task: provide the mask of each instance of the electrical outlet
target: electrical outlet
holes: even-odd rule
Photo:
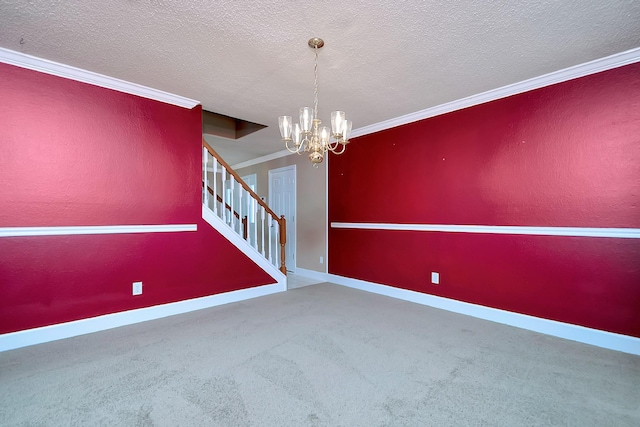
[[[141,281],[139,282],[133,282],[132,290],[132,294],[135,295],[140,295],[143,293],[142,288],[142,283]]]
[[[431,283],[434,284],[439,284],[439,273],[437,272],[432,272],[431,275]]]
[[[324,262],[324,257],[322,256],[320,256],[319,261],[320,259],[320,264],[323,264]]]

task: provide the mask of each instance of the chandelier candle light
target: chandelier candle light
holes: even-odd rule
[[[308,41],[309,46],[315,50],[314,83],[314,108],[306,107],[300,108],[300,122],[293,124],[291,116],[279,116],[279,126],[283,142],[288,150],[293,153],[309,152],[309,158],[315,168],[323,161],[324,155],[328,150],[336,154],[342,154],[349,142],[348,138],[352,128],[352,121],[346,120],[344,111],[335,111],[331,113],[331,130],[325,126],[320,127],[322,122],[318,118],[318,74],[317,70],[318,56],[318,50],[324,46],[324,41],[319,38],[313,38]],[[292,142],[294,147],[289,147]]]

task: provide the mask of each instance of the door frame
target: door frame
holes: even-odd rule
[[[287,270],[294,273],[297,267],[297,221],[294,220],[297,216],[297,175],[296,164],[268,170],[268,191],[269,207],[273,206],[272,202],[273,198],[273,174],[277,173],[290,171],[293,175],[293,194],[294,198],[293,209],[293,219],[296,227],[292,229],[293,239],[291,239],[287,235],[287,245],[294,245],[290,247],[293,252],[294,265],[287,265]],[[289,232],[289,223],[290,219],[287,219],[287,229]]]

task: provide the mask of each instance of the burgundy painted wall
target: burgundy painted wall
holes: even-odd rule
[[[332,156],[329,165],[329,222],[352,222],[640,228],[640,64],[634,64],[354,139],[343,156]],[[632,239],[470,234],[431,232],[355,230],[329,228],[329,273],[341,275],[545,318],[640,337],[640,240]],[[441,285],[430,284],[430,271],[440,272]]]
[[[0,238],[0,333],[4,333],[272,283],[273,279],[201,219],[201,106],[190,110],[0,63],[0,227],[101,225],[197,224],[198,232]],[[132,297],[131,290],[133,281],[144,281],[144,295]]]

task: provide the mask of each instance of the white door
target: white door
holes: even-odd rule
[[[296,230],[296,188],[295,184],[296,174],[296,167],[294,165],[272,170],[269,171],[269,205],[278,216],[284,215],[286,220],[286,239],[285,252],[286,256],[285,260],[288,271],[295,272]],[[277,251],[278,257],[280,252]]]

